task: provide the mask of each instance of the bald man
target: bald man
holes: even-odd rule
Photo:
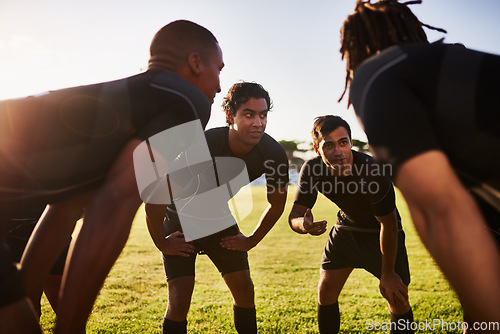
[[[28,245],[22,260],[22,272],[15,267],[2,235],[0,243],[0,333],[41,333],[36,315],[29,300],[37,301],[43,290],[43,284],[53,264],[68,241],[78,217],[85,207],[85,216],[81,231],[72,246],[66,267],[59,299],[55,333],[82,333],[94,302],[109,271],[126,243],[134,216],[142,202],[134,173],[133,154],[136,147],[153,135],[197,119],[204,129],[210,117],[210,107],[216,94],[220,91],[219,74],[224,65],[221,50],[215,37],[207,29],[189,21],[175,21],[159,30],[151,43],[149,67],[146,72],[120,80],[53,91],[33,97],[0,102],[0,211],[0,226],[4,227],[3,221],[41,203],[49,203]],[[24,273],[25,292],[20,284]]]

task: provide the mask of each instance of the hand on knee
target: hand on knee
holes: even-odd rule
[[[391,304],[388,302],[390,312],[393,314],[404,314],[408,312],[411,308],[410,304],[408,299],[405,299],[405,302],[403,302],[397,298],[394,298]]]

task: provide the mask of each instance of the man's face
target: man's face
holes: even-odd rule
[[[263,98],[250,98],[248,101],[240,105],[236,112],[236,115],[230,115],[231,123],[230,128],[235,131],[236,136],[241,143],[245,145],[255,145],[259,143],[263,135],[266,128],[267,122],[268,106],[266,100]]]
[[[219,77],[221,71],[224,66],[222,51],[217,43],[217,50],[211,54],[207,60],[201,64],[201,72],[198,81],[197,87],[202,91],[209,101],[211,105],[212,104],[217,93],[221,92],[220,81]]]
[[[352,154],[352,144],[347,131],[344,127],[340,126],[326,136],[319,142],[318,147],[314,146],[316,153],[322,157],[322,159],[327,166],[335,171],[345,171],[347,167],[351,167],[353,159]]]

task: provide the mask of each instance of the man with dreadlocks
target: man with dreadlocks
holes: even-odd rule
[[[347,64],[346,90],[350,89],[349,100],[363,124],[370,143],[376,156],[380,161],[394,166],[393,178],[408,203],[415,226],[423,242],[455,290],[464,308],[464,318],[469,321],[484,321],[500,323],[500,254],[498,246],[500,242],[500,158],[490,151],[492,147],[500,147],[500,116],[497,97],[500,91],[500,57],[467,49],[461,45],[451,45],[438,42],[430,44],[422,27],[444,31],[423,24],[416,18],[407,6],[421,1],[402,3],[392,0],[382,0],[373,4],[368,1],[358,1],[354,13],[347,18],[341,31],[342,39],[341,53]]]

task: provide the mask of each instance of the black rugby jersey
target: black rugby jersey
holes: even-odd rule
[[[497,100],[500,93],[500,56],[471,50],[459,45],[435,43],[429,44],[404,45],[390,48],[366,60],[355,72],[351,87],[351,101],[364,126],[370,144],[380,161],[394,165],[394,176],[405,161],[422,153],[432,150],[440,150],[446,155],[463,183],[473,193],[490,225],[500,234],[500,157],[497,151],[500,146],[500,105]]]
[[[114,81],[53,91],[20,99],[0,101],[0,178],[0,203],[37,198],[47,203],[75,192],[94,187],[101,183],[115,159],[125,144],[133,138],[144,139],[169,128],[199,118],[204,129],[210,117],[210,104],[202,92],[172,72],[165,70],[150,70],[134,76]]]
[[[260,141],[246,156],[242,158],[246,165],[250,182],[265,174],[267,187],[275,189],[279,189],[287,185],[289,181],[289,176],[288,172],[289,166],[287,156],[284,147],[265,132]],[[235,157],[229,146],[229,127],[220,127],[207,130],[205,134],[212,157]]]
[[[236,157],[231,150],[229,144],[229,127],[219,127],[204,131],[208,147],[216,168],[214,169],[212,163],[199,164],[204,166],[199,174],[191,174],[191,170],[185,169],[178,172],[186,176],[178,178],[187,181],[182,192],[175,195],[176,199],[190,198],[212,190],[224,183],[229,182],[238,174],[243,171],[243,165],[239,163],[231,163],[227,165],[221,157]],[[240,158],[246,167],[248,175],[249,183],[265,173],[267,190],[277,190],[287,186],[289,181],[287,156],[283,147],[265,132],[259,143],[244,157]],[[168,205],[167,214],[164,221],[164,228],[168,231],[183,230],[177,212],[178,207],[173,203]],[[237,186],[231,185],[232,196],[245,185],[239,182]],[[223,203],[220,208],[225,214],[230,214],[228,203]]]
[[[380,223],[374,216],[384,216],[396,209],[394,188],[390,179],[391,167],[377,164],[373,158],[363,153],[352,151],[353,157],[352,169],[349,175],[339,177],[334,175],[319,156],[306,162],[301,169],[299,180],[299,187],[296,193],[294,203],[312,209],[320,192],[339,207],[337,225],[366,229],[380,229]],[[397,213],[399,229],[401,227],[399,213]]]
[[[388,49],[376,56],[369,58],[356,70],[351,87],[351,100],[355,110],[362,120],[371,146],[375,149],[378,160],[393,164],[397,170],[401,164],[410,158],[426,151],[437,149],[446,153],[451,163],[458,171],[475,175],[485,181],[496,176],[500,168],[500,156],[491,153],[491,148],[500,146],[500,115],[498,101],[500,90],[500,56],[486,54],[467,49],[462,46],[437,43],[429,44],[405,45]]]

